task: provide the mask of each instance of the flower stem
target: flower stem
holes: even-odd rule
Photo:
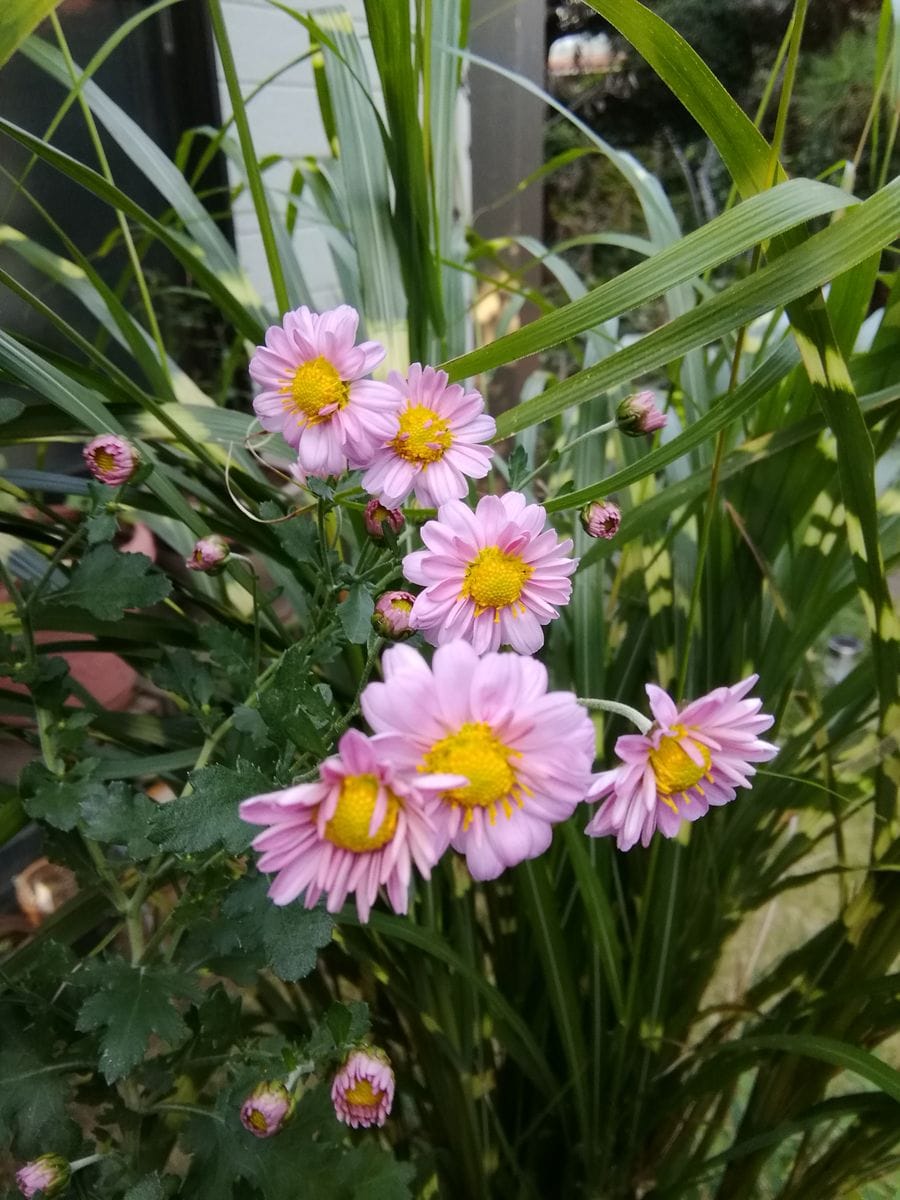
[[[579,697],[577,702],[590,711],[603,711],[623,716],[632,722],[642,734],[646,734],[651,728],[653,723],[636,709],[619,702],[608,700],[592,698],[583,698]]]

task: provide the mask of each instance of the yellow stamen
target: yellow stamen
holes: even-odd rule
[[[395,834],[400,803],[391,791],[387,791],[387,812],[373,836],[369,837],[369,830],[376,803],[379,785],[375,777],[371,775],[349,776],[343,781],[336,810],[325,826],[324,836],[333,844],[341,848],[359,853],[377,850],[389,842]]]
[[[344,1099],[352,1104],[375,1107],[379,1104],[384,1094],[381,1090],[374,1090],[369,1080],[365,1078],[361,1078],[349,1089],[345,1093]]]
[[[516,554],[503,551],[498,546],[488,546],[478,551],[477,555],[467,566],[460,595],[473,601],[476,607],[476,617],[489,608],[500,609],[512,605],[514,615],[526,582],[533,573],[533,567],[525,562]],[[525,605],[519,605],[520,611],[525,612]],[[499,615],[495,612],[495,621]]]
[[[436,742],[426,754],[420,770],[438,774],[457,774],[467,777],[469,784],[444,793],[441,799],[448,804],[464,807],[463,830],[471,824],[474,807],[487,808],[489,821],[495,823],[498,804],[507,818],[512,817],[513,805],[522,806],[522,792],[527,790],[518,781],[510,759],[520,755],[500,741],[487,723],[464,723],[459,730]]]
[[[107,472],[116,468],[116,461],[113,455],[107,450],[101,449],[96,451],[94,456],[97,467],[102,471]]]
[[[399,431],[390,444],[396,454],[407,461],[424,465],[439,461],[452,443],[452,436],[448,423],[433,410],[423,405],[411,405],[399,414]]]
[[[256,1129],[263,1131],[268,1130],[268,1123],[265,1117],[261,1111],[257,1109],[253,1109],[249,1115],[249,1123]]]
[[[689,731],[682,725],[676,725],[672,734],[664,735],[657,749],[649,751],[649,759],[656,779],[659,797],[677,812],[676,806],[666,798],[674,794],[682,793],[698,784],[701,779],[708,774],[711,763],[711,756],[707,747],[690,737]],[[684,749],[685,741],[700,755],[702,761],[699,765]]]
[[[296,414],[297,424],[316,424],[328,419],[333,412],[344,408],[349,401],[349,384],[343,381],[334,366],[323,357],[321,356],[300,365],[282,388],[283,398],[282,403],[285,410]],[[324,409],[329,410],[322,415]]]

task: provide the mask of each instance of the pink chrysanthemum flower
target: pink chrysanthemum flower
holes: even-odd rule
[[[534,659],[513,654],[488,653],[481,659],[467,642],[457,641],[437,649],[430,668],[418,652],[407,646],[392,647],[382,658],[385,683],[369,683],[361,697],[362,710],[369,723],[389,749],[391,760],[400,774],[447,773],[464,781],[442,790],[439,809],[442,851],[448,842],[465,855],[471,875],[480,880],[495,878],[506,868],[544,853],[550,843],[553,825],[569,817],[588,791],[595,748],[592,722],[570,692],[548,692],[547,670]]]
[[[402,566],[407,579],[425,586],[413,606],[412,623],[432,644],[439,645],[459,638],[470,642],[480,654],[506,644],[523,654],[532,654],[544,644],[543,627],[559,615],[557,607],[569,602],[577,559],[571,558],[572,540],[560,541],[540,505],[528,505],[523,495],[515,492],[481,498],[474,512],[458,500],[441,506],[437,520],[426,522],[421,533],[427,549],[406,555]]]
[[[447,776],[411,776],[395,771],[388,748],[352,729],[341,737],[337,754],[321,763],[319,780],[251,798],[240,804],[240,815],[245,821],[271,827],[256,837],[252,846],[262,852],[259,869],[276,874],[267,894],[278,905],[287,905],[305,891],[305,907],[313,907],[324,892],[329,913],[339,911],[349,894],[355,893],[359,918],[366,922],[380,886],[384,885],[395,912],[406,913],[412,861],[426,879],[440,854],[434,814],[439,806],[436,796],[447,786]]]
[[[257,1138],[268,1138],[277,1134],[291,1118],[295,1107],[295,1100],[292,1094],[281,1081],[263,1081],[258,1084],[243,1101],[240,1111],[240,1120],[245,1129]]]
[[[383,1126],[392,1108],[395,1087],[394,1074],[387,1056],[383,1051],[371,1046],[362,1046],[349,1054],[335,1076],[331,1092],[335,1113],[338,1120],[354,1128],[360,1127]]]
[[[407,378],[394,371],[389,374],[388,381],[395,389],[400,403],[390,438],[378,451],[362,480],[362,486],[388,509],[397,509],[413,491],[421,505],[435,507],[466,495],[468,490],[467,478],[481,479],[488,474],[494,450],[482,444],[494,436],[496,428],[493,418],[484,413],[484,400],[478,391],[465,392],[459,384],[449,385],[445,371],[415,363],[409,367]]]
[[[749,788],[755,769],[749,764],[770,760],[778,749],[757,736],[772,727],[773,717],[760,712],[762,700],[744,698],[759,678],[754,674],[736,685],[719,688],[679,710],[666,692],[653,684],[646,687],[655,722],[646,733],[620,736],[614,749],[623,763],[596,776],[587,797],[590,801],[608,797],[585,829],[590,836],[616,835],[619,850],[627,851],[639,840],[646,847],[657,828],[665,837],[675,837],[683,819],[692,821],[706,814],[710,806],[720,806],[734,800],[737,787]]]
[[[341,474],[349,466],[368,467],[375,451],[393,433],[398,396],[388,384],[363,378],[384,358],[385,350],[377,341],[354,344],[360,315],[351,306],[343,305],[319,315],[304,306],[285,314],[282,325],[268,328],[264,346],[256,348],[248,370],[261,389],[252,403],[262,428],[281,433],[287,443],[297,448],[300,470],[318,477]]]
[[[102,434],[93,439],[83,448],[83,457],[90,472],[96,480],[110,487],[119,486],[129,481],[140,467],[140,458],[135,448],[125,439],[115,434]]]

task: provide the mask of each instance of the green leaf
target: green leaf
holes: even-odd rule
[[[230,854],[245,850],[254,835],[254,828],[240,819],[238,806],[241,801],[272,789],[272,781],[264,776],[251,764],[238,760],[235,769],[218,764],[195,771],[190,777],[191,792],[168,803],[156,806],[148,836],[162,849],[179,853],[196,853],[221,843]]]
[[[809,1057],[832,1065],[856,1075],[872,1084],[887,1095],[900,1103],[900,1071],[869,1052],[830,1037],[808,1034],[773,1034],[744,1037],[722,1049],[723,1054],[732,1049],[740,1053],[754,1053],[758,1050],[772,1050]]]
[[[130,1188],[122,1200],[164,1200],[167,1195],[167,1190],[161,1178],[155,1174],[147,1176]]]
[[[71,831],[79,820],[81,802],[105,792],[103,785],[90,782],[87,777],[91,771],[93,763],[80,764],[66,776],[56,776],[41,763],[32,763],[23,771],[20,783],[25,811],[31,818],[44,821],[56,828],[66,832]]]
[[[325,738],[334,721],[334,712],[317,687],[310,680],[316,678],[312,673],[308,655],[303,646],[295,645],[285,653],[270,683],[256,703],[274,742],[292,744],[303,752],[323,756],[329,750]]]
[[[374,600],[366,588],[360,584],[354,584],[350,589],[347,598],[338,606],[337,613],[345,634],[350,642],[356,644],[366,644],[372,631],[371,620],[374,609]]]
[[[86,536],[88,545],[92,546],[111,541],[117,533],[118,523],[114,514],[106,512],[95,512],[86,520]]]
[[[173,1048],[179,1045],[190,1032],[181,1014],[171,1002],[177,997],[195,1001],[200,997],[193,978],[170,968],[129,965],[120,959],[94,965],[81,981],[101,988],[85,1000],[79,1011],[76,1028],[83,1032],[99,1032],[101,1053],[99,1066],[109,1084],[128,1074],[143,1058],[152,1035],[156,1034]]]
[[[148,831],[158,807],[144,793],[135,791],[122,782],[115,782],[105,786],[93,785],[80,802],[80,814],[85,832],[93,840],[125,847],[130,858],[135,861],[143,861],[153,856],[156,847],[148,840]]]
[[[318,949],[330,942],[333,923],[333,918],[322,909],[305,909],[297,902],[281,907],[275,905],[267,896],[267,880],[262,875],[242,880],[232,891],[223,903],[223,914],[227,920],[229,948],[236,947],[246,953],[255,954],[283,980],[292,981],[306,977],[315,968]]]
[[[3,1008],[1,1018],[5,1045],[0,1050],[0,1146],[15,1138],[16,1151],[23,1157],[43,1152],[48,1144],[59,1145],[60,1131],[67,1127],[66,1104],[68,1089],[65,1079],[67,1071],[65,1062],[49,1062],[37,1052],[39,1048],[17,1024],[15,1014]],[[75,1065],[83,1068],[83,1063]]]
[[[5,0],[0,9],[0,67],[4,64],[21,45],[36,26],[58,6],[61,0]]]
[[[150,607],[168,596],[171,590],[171,583],[152,563],[148,557],[139,553],[119,553],[111,545],[106,544],[93,548],[75,568],[70,577],[67,587],[53,594],[48,603],[78,607],[103,620],[119,620],[124,614],[126,609]]]
[[[4,424],[17,418],[25,411],[25,404],[21,401],[13,397],[0,397],[0,424]]]

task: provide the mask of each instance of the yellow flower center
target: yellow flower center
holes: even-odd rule
[[[661,797],[671,807],[675,807],[666,798],[671,795],[681,793],[698,784],[701,779],[708,775],[711,759],[710,753],[706,746],[689,737],[688,730],[682,725],[676,725],[674,734],[665,735],[661,740],[658,749],[650,751],[649,758]],[[699,752],[703,764],[698,764],[688,754],[682,744],[683,740],[689,741],[693,749]]]
[[[378,1106],[384,1094],[381,1090],[374,1090],[369,1080],[361,1077],[345,1094],[345,1100],[352,1104],[370,1107]]]
[[[315,424],[331,416],[331,411],[320,417],[323,409],[343,409],[349,401],[349,384],[343,381],[334,366],[323,357],[320,356],[300,365],[282,388],[284,397],[282,402],[285,410],[296,414],[299,425],[304,417],[307,424]]]
[[[492,825],[496,818],[496,808],[499,803],[507,817],[512,816],[512,804],[522,807],[522,792],[530,793],[530,789],[519,782],[509,759],[520,755],[501,742],[487,723],[464,723],[460,729],[435,743],[425,755],[420,770],[431,773],[463,775],[469,780],[468,784],[444,793],[442,798],[447,804],[463,806],[466,810],[463,828],[469,828],[474,807],[487,808]]]
[[[411,601],[402,597],[398,597],[391,600],[391,608],[402,611],[407,613],[411,612],[413,605]]]
[[[114,457],[108,450],[100,449],[94,454],[95,462],[99,469],[103,471],[110,471],[116,468],[116,462]]]
[[[266,1118],[262,1112],[258,1109],[253,1109],[248,1118],[249,1122],[254,1129],[265,1131],[268,1129],[268,1123]]]
[[[448,424],[433,410],[423,405],[411,405],[399,414],[399,431],[390,444],[396,454],[407,461],[426,465],[438,461],[452,444],[452,436]]]
[[[497,610],[518,602],[526,582],[533,573],[533,567],[526,563],[516,554],[504,552],[497,545],[482,548],[467,566],[462,587],[461,596],[472,600],[476,606],[476,615],[490,608]]]
[[[369,831],[379,788],[378,780],[372,775],[349,776],[343,781],[336,810],[325,826],[325,837],[337,847],[359,853],[373,851],[382,847],[392,839],[396,830],[400,802],[392,792],[387,792],[388,801],[386,814],[374,834],[370,836]]]

